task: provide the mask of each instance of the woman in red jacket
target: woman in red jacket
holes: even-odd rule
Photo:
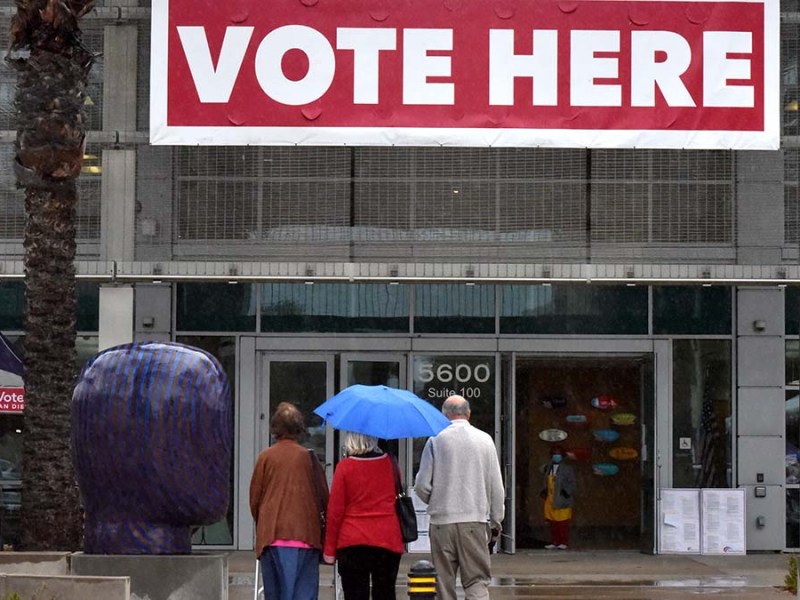
[[[370,580],[373,600],[395,600],[395,583],[402,554],[404,550],[395,504],[394,459],[379,449],[376,438],[353,432],[343,432],[345,458],[339,462],[334,475],[327,512],[327,526],[324,553],[325,562],[331,564],[337,560],[345,600],[370,600]]]

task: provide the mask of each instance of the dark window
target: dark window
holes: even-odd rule
[[[495,285],[440,284],[416,284],[415,289],[415,312],[414,329],[415,333],[460,333],[491,334],[495,333]]]
[[[261,308],[261,330],[267,332],[344,332],[353,333],[388,332],[407,333],[409,329],[409,308],[408,287],[403,285],[379,284],[326,284],[322,283],[306,284],[283,283],[262,285]]]
[[[800,287],[795,286],[785,288],[785,335],[800,335]]]
[[[99,331],[99,286],[97,283],[85,282],[78,282],[76,288],[77,299],[76,312],[76,327],[78,331],[83,331],[92,332]]]
[[[177,329],[183,331],[255,331],[256,311],[253,285],[223,283],[217,284],[188,283],[177,285]]]
[[[0,330],[4,331],[13,330],[22,330],[24,327],[24,283],[21,281],[10,281],[8,282],[0,282]]]
[[[511,285],[502,287],[502,309],[500,321],[500,333],[551,334],[648,334],[648,300],[647,287],[576,285]]]
[[[25,299],[25,286],[23,281],[0,282],[0,331],[19,330],[24,330]],[[78,282],[76,286],[77,301],[76,314],[76,326],[78,331],[94,332],[99,330],[99,287],[97,283],[83,282]]]
[[[731,289],[727,287],[716,286],[712,287],[694,286],[664,286],[653,288],[653,324],[654,334],[718,334],[723,335],[731,333],[732,314]]]

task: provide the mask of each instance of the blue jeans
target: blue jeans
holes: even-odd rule
[[[269,600],[318,600],[319,582],[319,569],[320,551],[315,549],[298,548],[275,546],[267,546],[259,558],[264,588],[265,598]]]

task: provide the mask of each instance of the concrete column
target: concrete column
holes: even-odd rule
[[[134,294],[133,287],[128,285],[124,286],[102,285],[99,292],[99,350],[103,350],[113,346],[131,342],[133,337]]]
[[[746,537],[748,550],[783,550],[785,543],[785,411],[784,384],[785,374],[784,289],[776,287],[738,288],[737,293],[737,324],[736,328],[737,354],[737,459],[738,487],[746,489]]]
[[[136,304],[135,309],[135,341],[169,341],[171,337],[171,286],[167,284],[144,284],[138,283],[135,289]]]
[[[782,262],[781,255],[784,233],[783,151],[739,151],[736,155],[736,228],[737,264],[777,265]]]
[[[101,222],[101,235],[100,260],[131,261],[135,259],[136,204],[136,150],[115,147],[111,149],[105,148],[102,155]],[[138,33],[137,24],[120,23],[105,26],[104,38],[103,130],[107,132],[135,132],[137,128],[137,81]],[[100,292],[99,349],[133,341],[134,291],[132,286],[102,286]],[[135,0],[108,0],[107,6],[137,5]]]
[[[135,256],[136,150],[111,149],[103,151],[103,175],[101,191],[101,260],[132,261]]]
[[[125,23],[107,25],[104,30],[104,48],[103,131],[135,132],[137,128],[137,99],[138,27],[136,23]],[[106,5],[110,7],[117,6],[137,6],[136,0],[107,0]]]

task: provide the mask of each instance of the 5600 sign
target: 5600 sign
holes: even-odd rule
[[[493,395],[493,363],[490,359],[463,357],[420,357],[415,360],[415,387],[420,395],[429,400],[443,400],[451,395],[457,394],[471,400]]]

